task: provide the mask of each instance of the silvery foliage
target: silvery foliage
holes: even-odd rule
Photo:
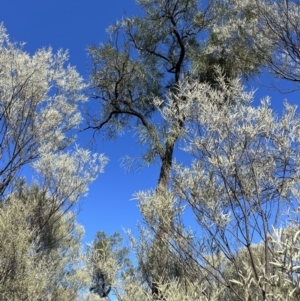
[[[156,282],[160,297],[166,300],[242,300],[288,300],[293,301],[299,299],[299,227],[296,222],[299,212],[300,193],[299,189],[300,169],[300,119],[295,107],[284,102],[284,111],[279,115],[273,111],[269,97],[262,99],[260,105],[254,106],[253,101],[254,91],[246,92],[239,79],[228,81],[223,75],[222,70],[216,68],[218,84],[217,88],[205,83],[200,83],[187,78],[181,81],[177,94],[170,92],[166,99],[155,98],[154,103],[166,122],[172,125],[169,130],[180,137],[180,144],[183,151],[190,154],[194,159],[190,166],[174,162],[171,185],[168,192],[163,196],[156,191],[142,191],[135,194],[147,228],[141,227],[139,240],[129,235],[138,264],[137,270],[120,278],[117,271],[121,271],[123,267],[119,265],[110,251],[95,260],[110,275],[115,298],[119,300],[153,300],[151,289],[151,270],[146,271],[149,260],[155,261],[158,255],[170,266],[154,267],[162,271],[160,281],[156,276]],[[175,273],[167,277],[170,269],[173,258],[179,261]],[[185,120],[185,127],[176,126],[177,117]],[[90,300],[95,300],[97,296],[89,295]],[[176,98],[184,99],[181,103],[176,102]],[[195,219],[195,223],[191,222],[191,214]]]
[[[0,300],[76,300],[82,288],[87,285],[87,274],[83,264],[84,260],[81,248],[81,241],[83,234],[83,228],[76,224],[74,214],[68,211],[80,197],[87,192],[89,184],[102,172],[107,160],[104,155],[94,154],[74,144],[75,138],[74,134],[82,119],[77,105],[87,100],[82,91],[86,86],[74,67],[67,65],[68,53],[60,50],[57,54],[53,54],[51,49],[41,49],[30,55],[24,51],[23,45],[11,42],[2,23],[0,29],[0,197]],[[25,182],[17,179],[23,167],[30,164],[34,171],[35,188],[26,188]]]
[[[28,163],[32,163],[40,178],[49,183],[49,189],[56,190],[61,199],[68,199],[72,202],[76,201],[81,194],[87,191],[87,184],[92,181],[103,168],[107,160],[104,156],[92,155],[87,151],[75,146],[72,151],[70,146],[74,139],[69,131],[77,128],[81,120],[78,104],[87,100],[82,91],[86,86],[74,67],[67,65],[68,53],[60,50],[54,55],[51,48],[37,50],[32,56],[25,52],[22,44],[12,43],[9,38],[2,23],[0,29],[0,163],[0,194],[3,196],[22,167]],[[69,146],[69,152],[64,152],[65,148]]]
[[[147,18],[126,18],[109,29],[117,35],[110,42],[99,49],[92,47],[90,53],[96,65],[91,84],[100,89],[95,97],[105,100],[101,118],[96,115],[92,116],[91,128],[98,130],[107,124],[109,136],[114,137],[117,130],[123,131],[126,125],[133,126],[129,119],[134,116],[141,121],[137,127],[140,143],[151,147],[143,160],[150,164],[159,155],[165,162],[164,147],[178,145],[196,160],[189,166],[177,163],[171,157],[173,178],[163,187],[170,187],[170,191],[159,195],[156,190],[136,193],[140,208],[149,231],[144,239],[135,244],[139,262],[149,264],[149,250],[157,264],[153,269],[150,261],[148,273],[135,276],[130,298],[134,300],[136,291],[139,300],[153,298],[149,289],[155,273],[163,271],[159,287],[165,298],[169,294],[163,287],[172,287],[173,293],[177,284],[180,298],[212,300],[233,300],[233,296],[242,298],[230,278],[223,273],[225,264],[237,262],[238,252],[245,248],[248,261],[246,270],[249,274],[244,275],[242,269],[235,265],[237,281],[244,277],[252,283],[256,282],[259,298],[271,298],[271,284],[267,279],[274,276],[270,267],[271,255],[265,251],[263,264],[256,266],[253,259],[257,241],[262,242],[263,252],[272,244],[271,232],[279,226],[282,220],[296,217],[298,204],[299,137],[298,132],[299,120],[294,108],[286,103],[284,117],[277,117],[272,110],[268,98],[264,99],[259,107],[251,106],[253,94],[245,92],[239,80],[232,80],[232,75],[253,74],[271,57],[278,54],[272,28],[266,27],[256,1],[209,1],[214,4],[207,11],[198,13],[198,6],[193,6],[194,18],[188,13],[187,34],[183,37],[190,37],[194,30],[200,34],[200,39],[187,39],[187,63],[176,78],[175,93],[165,94],[170,85],[158,86],[159,71],[172,70],[168,63],[178,62],[180,51],[167,47],[173,40],[167,35],[177,29],[169,23],[165,23],[160,15],[171,16],[160,8],[171,3],[178,7],[183,1],[138,1],[145,10]],[[165,279],[169,272],[166,266],[172,252],[181,260],[184,273],[182,278]],[[198,296],[191,298],[181,284],[188,281],[194,283],[200,276],[204,289]],[[159,58],[151,60],[149,53],[158,50],[170,55],[170,61]],[[234,66],[239,71],[226,70],[211,72],[213,63],[223,62],[224,69]],[[194,214],[197,226],[188,227],[184,214]],[[119,47],[117,38],[120,32],[131,37]],[[245,291],[248,295],[243,300],[253,297],[253,287],[249,286]],[[178,20],[178,29],[185,29],[183,20]],[[138,50],[132,60],[130,54],[132,49]],[[134,59],[144,53],[146,57],[139,61]],[[149,278],[150,285],[145,285],[145,276]],[[187,9],[190,2],[195,5],[195,1],[185,1]],[[207,34],[211,35],[209,40],[204,40]],[[148,35],[149,27],[154,34]],[[184,78],[185,73],[193,76]],[[231,76],[223,76],[223,71]]]
[[[83,259],[81,247],[81,241],[84,232],[82,227],[76,223],[74,214],[70,212],[66,214],[61,210],[58,203],[52,197],[47,198],[45,194],[35,194],[29,191],[22,197],[16,194],[10,195],[9,199],[2,203],[0,209],[0,299],[6,301],[21,301],[30,300],[34,301],[47,300],[77,300],[81,291],[87,284],[87,274],[82,265]]]
[[[236,261],[224,261],[224,273],[233,287],[235,294],[230,293],[227,291],[224,292],[225,300],[248,300],[286,300],[291,301],[298,300],[300,295],[299,284],[300,279],[299,274],[299,246],[299,222],[293,221],[294,222],[273,230],[269,237],[269,243],[267,251],[269,257],[268,266],[271,271],[268,275],[265,271],[265,248],[263,243],[253,244],[252,248],[253,258],[253,264],[249,256],[249,251],[245,248],[240,249],[236,255]],[[266,291],[265,298],[263,299],[261,293],[263,287]],[[258,273],[259,277],[255,276],[253,268],[254,264]],[[237,265],[238,269],[234,266]]]
[[[278,115],[272,110],[270,98],[265,97],[257,107],[252,104],[254,92],[246,92],[239,79],[228,82],[224,77],[221,70],[217,69],[219,88],[212,88],[209,84],[196,82],[186,78],[180,84],[180,93],[173,95],[171,91],[166,101],[156,97],[155,104],[162,115],[181,138],[182,149],[194,158],[190,166],[177,163],[173,164],[173,175],[170,190],[164,201],[155,191],[142,192],[136,193],[146,225],[156,234],[163,227],[166,233],[172,233],[164,243],[183,260],[189,258],[193,263],[186,269],[198,271],[198,275],[209,275],[210,280],[204,295],[210,298],[212,292],[210,285],[212,283],[219,287],[223,287],[222,298],[230,296],[231,300],[269,300],[283,300],[288,286],[290,300],[296,300],[298,295],[298,228],[292,225],[297,219],[299,211],[300,147],[300,119],[295,107],[285,102],[283,114]],[[287,233],[292,227],[294,232],[288,237],[294,237],[295,243],[289,242],[286,238],[274,243],[274,233]],[[239,252],[244,249],[244,266],[236,264]],[[230,276],[223,270],[231,263],[236,272]],[[178,117],[185,120],[185,127],[176,127],[176,121]],[[259,263],[256,258],[258,241],[261,247],[261,258]],[[185,217],[185,211],[189,217],[194,216],[196,224]],[[186,100],[177,104],[176,97]],[[276,267],[281,267],[280,278]],[[184,275],[189,279],[189,273],[185,271]],[[236,287],[242,285],[241,290]],[[246,295],[241,295],[242,290]]]
[[[102,173],[107,162],[107,158],[102,154],[93,154],[89,151],[75,146],[72,151],[55,153],[48,151],[44,153],[42,151],[40,158],[32,164],[38,174],[39,181],[61,200],[61,205],[70,201],[72,203],[76,202],[79,198],[87,193],[88,189],[88,184],[94,181],[100,173]]]
[[[244,214],[257,213],[264,218],[268,215],[269,222],[273,225],[277,225],[282,212],[290,210],[298,210],[299,195],[298,190],[300,155],[299,149],[300,137],[300,119],[296,111],[296,107],[284,102],[284,111],[280,117],[272,111],[270,99],[266,97],[257,108],[251,104],[254,92],[244,92],[243,88],[238,79],[230,82],[229,86],[224,80],[220,71],[219,75],[220,89],[211,89],[207,84],[190,83],[184,84],[181,90],[187,101],[182,105],[181,112],[186,121],[186,126],[183,130],[184,144],[183,149],[195,158],[191,166],[186,168],[181,165],[175,165],[174,187],[179,197],[187,200],[192,207],[202,206],[203,216],[199,216],[199,221],[205,223],[209,221],[213,224],[223,227]],[[172,118],[172,100],[163,111],[164,118]],[[271,230],[270,225],[266,225],[266,229],[259,233],[259,237],[263,239]],[[237,206],[243,208],[242,212],[235,216],[233,210]],[[275,213],[270,215],[271,210]]]

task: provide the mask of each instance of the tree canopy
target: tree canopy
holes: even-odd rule
[[[73,66],[67,66],[68,52],[58,51],[55,55],[50,48],[37,50],[32,56],[26,53],[21,44],[11,42],[4,27],[0,27],[0,299],[6,301],[89,300],[148,301],[152,300],[247,301],[299,300],[299,285],[300,119],[296,107],[285,102],[283,112],[276,112],[269,97],[262,98],[259,106],[252,104],[256,94],[244,86],[249,79],[269,72],[276,78],[293,82],[298,90],[299,76],[299,1],[270,1],[212,0],[200,2],[195,0],[137,0],[142,13],[132,17],[126,16],[108,28],[108,41],[88,48],[93,67],[87,85]],[[98,231],[94,241],[82,247],[83,227],[77,224],[74,206],[88,191],[88,187],[103,170],[108,158],[77,146],[77,130],[90,131],[110,139],[127,130],[133,131],[142,150],[137,164],[141,166],[158,163],[157,185],[151,190],[134,193],[142,218],[142,223],[138,225],[139,236],[128,233],[129,244],[124,246],[121,234]],[[34,171],[34,179],[31,183],[21,175],[27,165]],[[98,105],[99,110],[85,111],[82,105],[88,101]],[[180,154],[191,159],[182,161]],[[136,168],[129,158],[128,164]]]

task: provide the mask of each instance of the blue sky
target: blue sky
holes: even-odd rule
[[[126,13],[129,16],[138,13],[134,0],[0,0],[0,22],[4,23],[11,40],[26,42],[25,50],[32,53],[39,48],[51,46],[56,51],[61,48],[69,50],[71,64],[76,66],[78,71],[86,78],[88,77],[88,67],[90,63],[86,50],[88,45],[95,44],[106,41],[107,37],[105,29],[119,19]],[[90,242],[98,230],[104,231],[110,234],[116,231],[122,232],[122,227],[134,229],[138,220],[140,219],[136,202],[132,198],[132,194],[139,190],[154,188],[158,177],[158,165],[143,169],[140,173],[127,173],[120,167],[121,159],[125,154],[136,156],[139,152],[134,141],[133,133],[129,133],[118,138],[115,142],[103,141],[98,136],[97,145],[94,150],[105,153],[111,159],[104,172],[91,187],[89,195],[81,204],[78,220],[86,229],[85,241]],[[263,87],[256,81],[250,84],[254,87],[259,87],[256,99],[268,94],[272,96],[273,102],[279,110],[283,99],[287,97],[293,102],[297,102],[297,94],[281,95]],[[84,147],[91,147],[86,143],[89,139],[89,133],[84,133],[79,137]]]

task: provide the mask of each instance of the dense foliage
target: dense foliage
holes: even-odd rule
[[[76,224],[75,215],[70,210],[83,194],[87,192],[89,184],[102,172],[107,159],[102,155],[93,154],[75,145],[71,132],[78,127],[81,117],[78,108],[78,102],[87,100],[82,91],[85,87],[81,78],[74,68],[64,66],[69,56],[61,51],[54,55],[51,49],[40,49],[32,57],[22,49],[22,45],[10,42],[4,26],[0,24],[0,193],[1,197],[0,214],[0,300],[75,300],[87,279],[81,273],[82,260],[81,240],[84,230]],[[20,178],[21,168],[30,165],[35,174],[35,182],[28,186],[25,178]]]

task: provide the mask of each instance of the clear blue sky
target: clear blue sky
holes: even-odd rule
[[[25,50],[32,53],[39,48],[51,46],[56,51],[61,48],[69,50],[71,64],[76,66],[78,71],[86,78],[88,77],[88,67],[90,63],[86,50],[88,45],[104,42],[107,38],[105,30],[125,13],[130,16],[138,12],[134,0],[0,0],[0,22],[4,22],[11,40],[26,42]],[[140,173],[132,173],[128,174],[120,167],[121,159],[125,154],[134,155],[140,154],[134,141],[133,133],[129,133],[112,142],[103,141],[99,137],[96,151],[105,153],[110,159],[105,171],[91,187],[89,195],[81,204],[81,211],[77,219],[86,229],[85,241],[90,242],[98,230],[104,231],[110,234],[115,231],[122,232],[122,227],[134,229],[137,222],[140,218],[135,201],[130,201],[133,193],[139,190],[154,188],[158,177],[158,166],[143,169]],[[257,92],[257,98],[267,94],[272,95],[273,103],[280,104],[286,96],[294,103],[298,101],[297,94],[279,95],[260,86]],[[79,141],[88,141],[87,132],[81,136]],[[257,87],[257,82],[254,82],[253,87]]]

